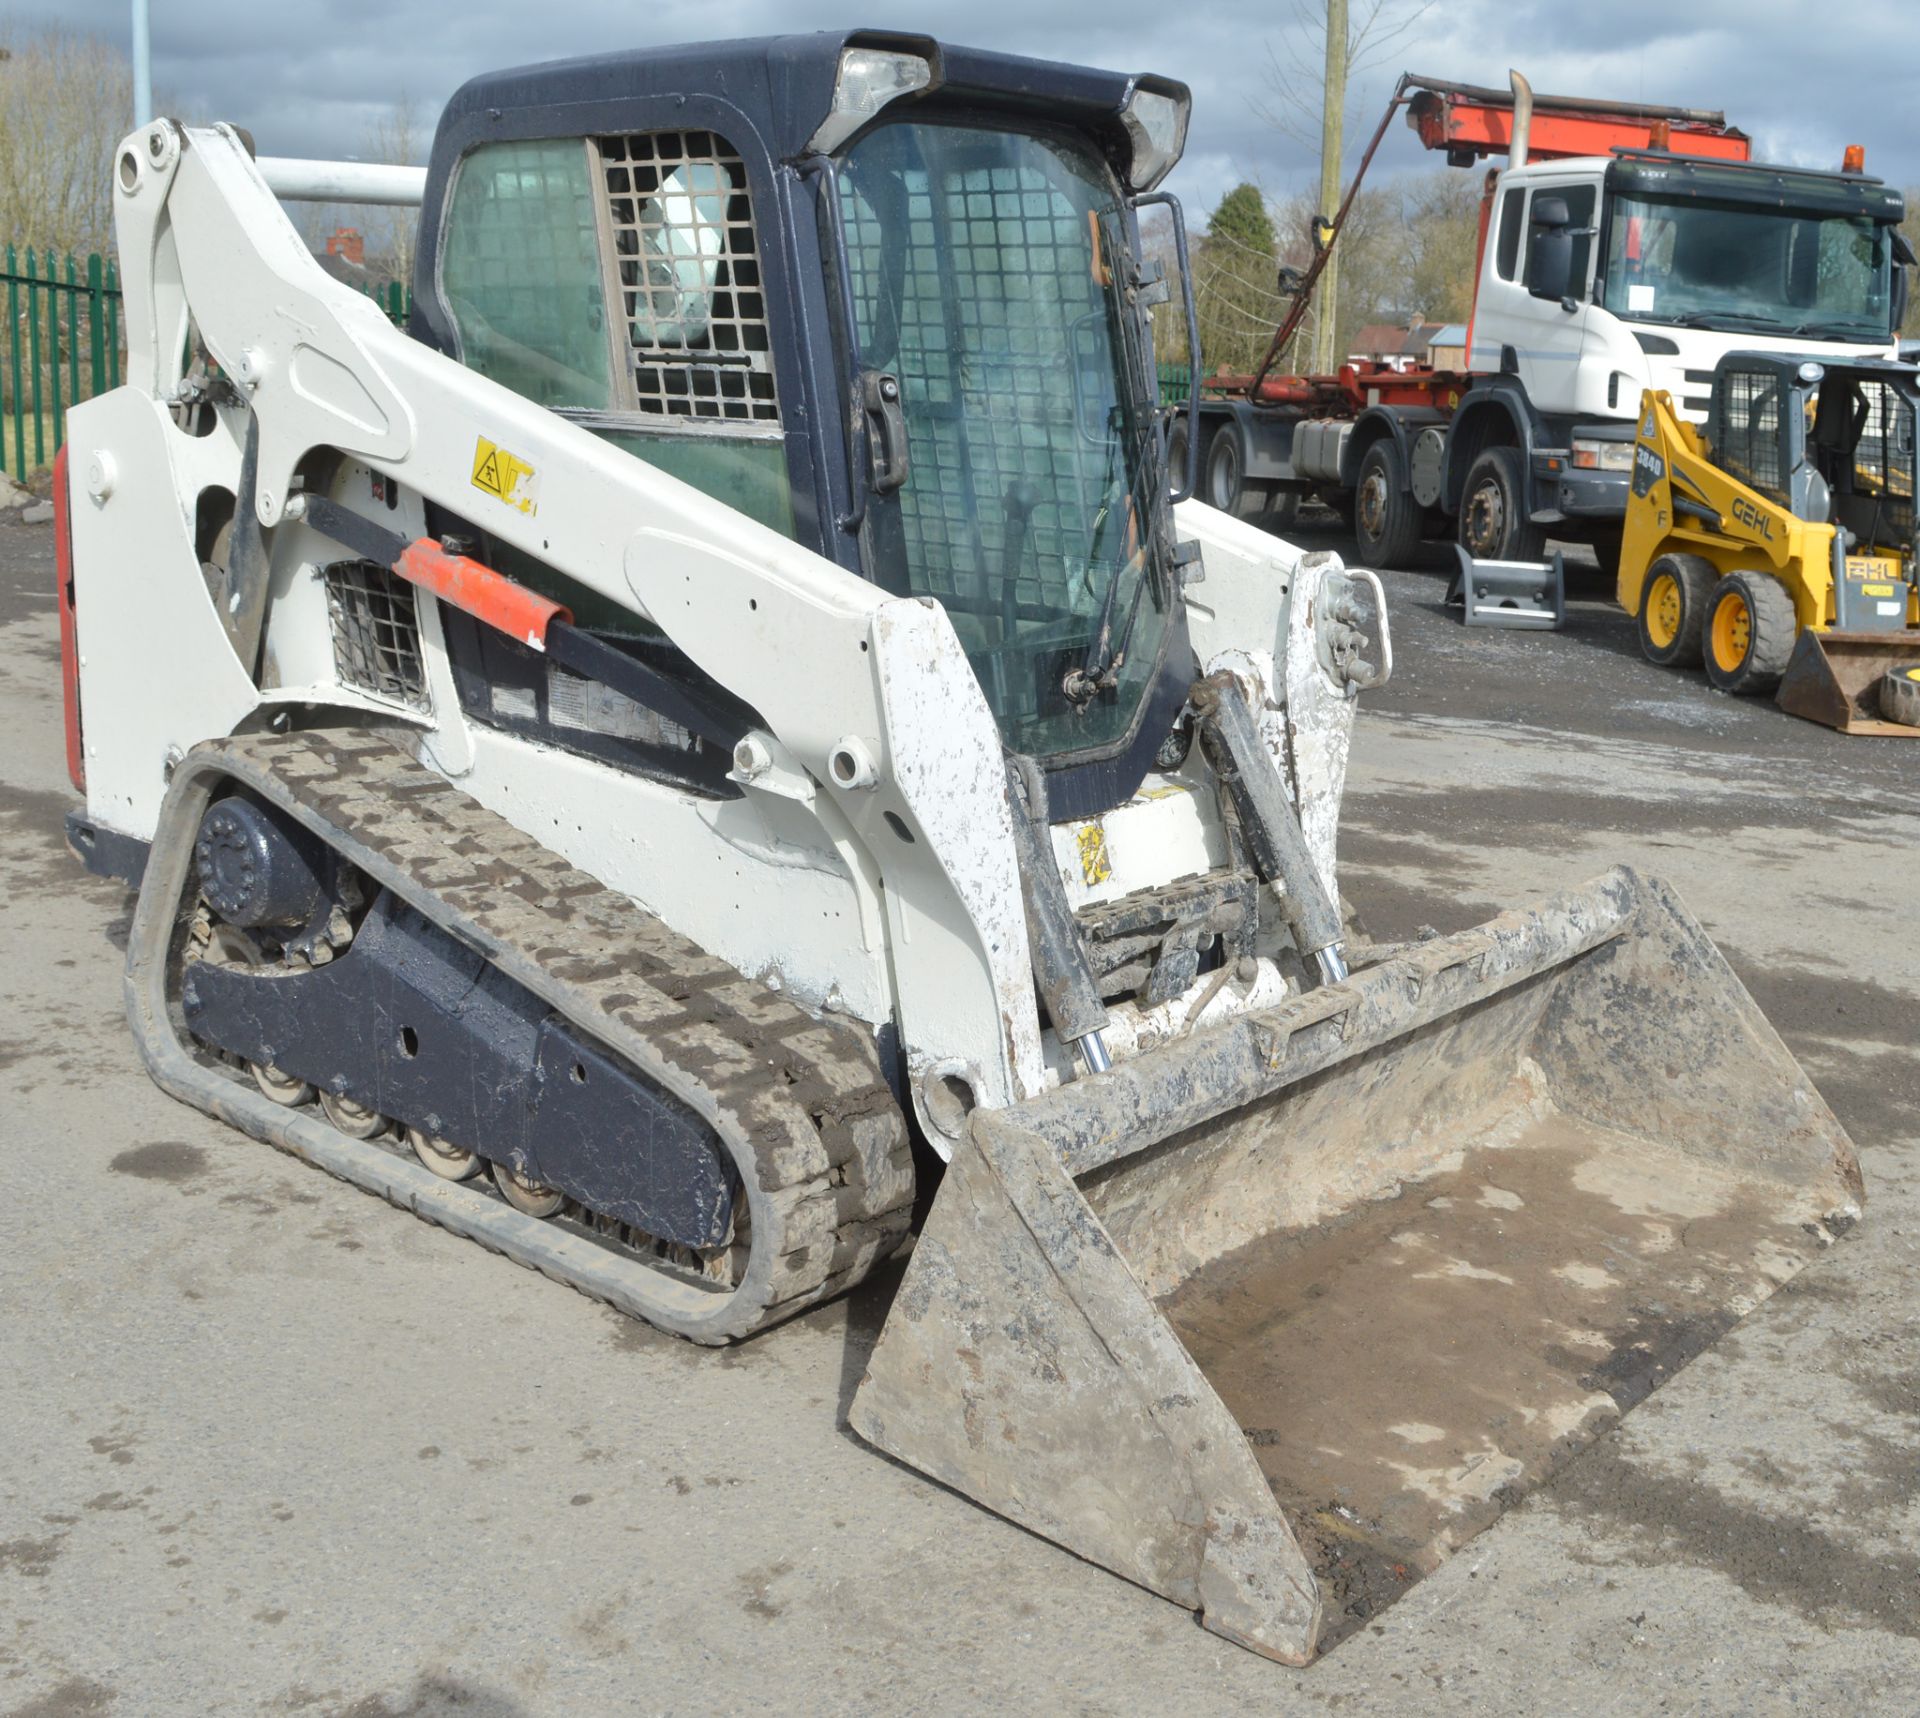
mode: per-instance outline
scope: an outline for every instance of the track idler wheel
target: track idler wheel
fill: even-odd
[[[254,1062],[248,1064],[253,1079],[263,1093],[275,1102],[290,1108],[301,1107],[314,1097],[314,1088],[309,1082],[284,1072],[276,1066]]]
[[[410,1126],[406,1131],[407,1140],[417,1159],[436,1175],[453,1182],[465,1182],[479,1175],[486,1167],[485,1161],[475,1152],[463,1149],[442,1138]]]
[[[489,1165],[495,1186],[507,1202],[526,1215],[537,1218],[548,1218],[558,1213],[564,1202],[565,1194],[521,1175],[503,1162],[495,1161]]]
[[[322,1090],[319,1094],[320,1107],[331,1125],[352,1138],[366,1140],[375,1138],[387,1130],[389,1120],[378,1111],[344,1095]]]

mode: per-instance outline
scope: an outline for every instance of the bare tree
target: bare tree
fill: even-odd
[[[0,23],[0,240],[67,252],[107,251],[112,233],[111,166],[115,147],[131,126],[131,71],[119,48],[101,39],[53,25],[31,36]]]
[[[367,240],[367,260],[370,273],[411,286],[417,231],[417,210],[404,207],[381,207],[366,209],[363,227]],[[389,107],[368,126],[363,136],[363,157],[375,163],[418,165],[430,140],[412,93],[402,90]]]
[[[393,281],[411,287],[416,241],[418,211],[412,208],[326,202],[295,205],[288,210],[311,251],[321,252],[337,229],[357,230],[364,242],[364,273],[359,282],[369,290],[381,291]],[[432,139],[412,95],[403,91],[390,105],[375,116],[362,131],[359,148],[350,159],[386,164],[419,165]]]
[[[1320,142],[1322,191],[1307,219],[1316,233],[1335,218],[1345,177],[1346,143],[1342,132],[1347,94],[1353,83],[1399,46],[1436,0],[1339,0],[1292,0],[1292,18],[1282,33],[1283,53],[1267,43],[1274,95],[1268,102],[1254,102],[1255,111],[1279,130],[1303,143]],[[1317,282],[1314,315],[1320,334],[1314,343],[1320,365],[1332,367],[1339,353],[1333,338],[1341,293],[1340,268],[1345,245],[1328,260]]]
[[[1279,42],[1266,43],[1272,93],[1267,99],[1252,103],[1257,116],[1310,149],[1319,147],[1325,91],[1323,73],[1326,39],[1325,0],[1292,0],[1290,20],[1281,32]],[[1346,91],[1403,45],[1416,24],[1432,9],[1437,0],[1354,0],[1349,12]],[[1335,210],[1319,211],[1331,218]]]

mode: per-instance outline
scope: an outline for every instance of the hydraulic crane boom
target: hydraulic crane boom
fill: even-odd
[[[1748,135],[1727,124],[1723,112],[1562,96],[1534,96],[1525,78],[1515,71],[1510,92],[1403,73],[1362,156],[1360,166],[1283,319],[1245,391],[1255,398],[1310,307],[1313,293],[1394,115],[1404,107],[1409,125],[1427,149],[1445,152],[1450,165],[1465,167],[1480,158],[1501,155],[1527,163],[1607,154],[1616,149],[1661,149],[1709,159],[1744,161],[1751,155]],[[1484,245],[1494,182],[1490,176],[1481,205],[1479,247]]]

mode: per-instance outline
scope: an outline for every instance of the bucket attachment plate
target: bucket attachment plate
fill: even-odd
[[[853,1406],[853,1427],[875,1444],[1030,1529],[1195,1610],[1209,1627],[1273,1658],[1300,1664],[1371,1617],[1705,1347],[1858,1219],[1862,1191],[1852,1148],[1837,1122],[1704,934],[1662,884],[1620,870],[1548,905],[1410,948],[1333,984],[1003,1111],[978,1112],[941,1188]]]
[[[1790,713],[1853,735],[1920,738],[1920,729],[1885,720],[1880,713],[1879,685],[1888,670],[1920,661],[1920,637],[1910,630],[1904,633],[1801,631],[1775,697],[1777,704]]]
[[[1565,622],[1565,589],[1563,559],[1558,550],[1542,563],[1475,559],[1463,545],[1454,544],[1458,569],[1446,596],[1445,606],[1461,606],[1463,624],[1468,627],[1489,627],[1528,630],[1556,630]]]

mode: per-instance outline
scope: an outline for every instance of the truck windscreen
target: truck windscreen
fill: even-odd
[[[1606,309],[1633,321],[1726,329],[1806,338],[1877,342],[1889,339],[1892,294],[1890,230],[1884,223],[1851,213],[1803,213],[1762,205],[1615,195],[1611,202],[1602,301]]]

